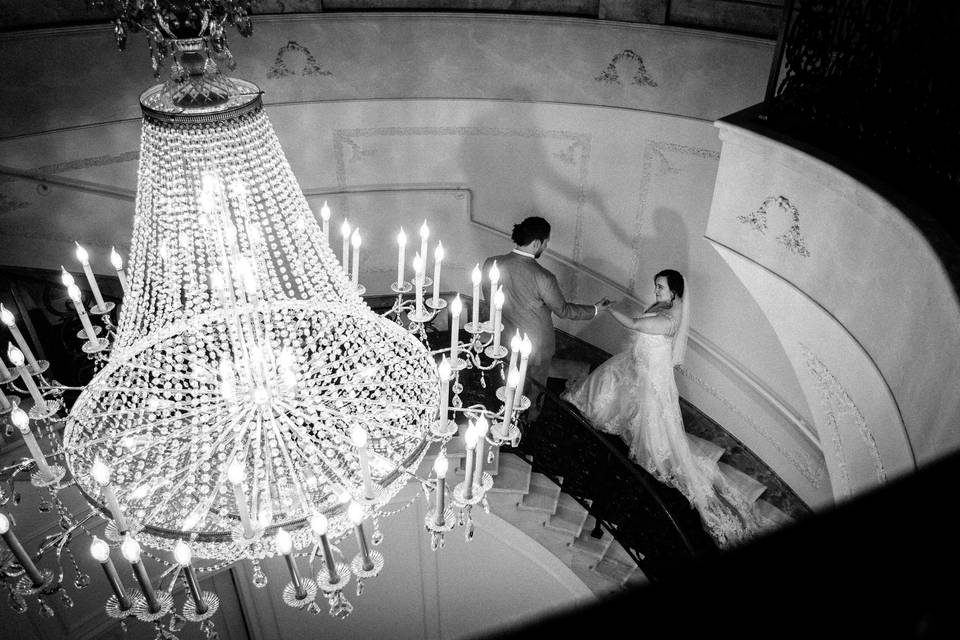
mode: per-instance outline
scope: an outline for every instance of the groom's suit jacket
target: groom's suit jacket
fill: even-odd
[[[554,275],[532,258],[513,252],[488,258],[482,267],[485,278],[495,260],[501,275],[500,283],[503,288],[505,299],[502,314],[504,329],[501,343],[508,345],[516,330],[527,334],[532,342],[533,348],[528,365],[528,374],[545,384],[551,360],[556,349],[552,314],[562,319],[585,320],[595,317],[595,306],[566,302]],[[489,280],[484,290],[488,304],[490,299]]]

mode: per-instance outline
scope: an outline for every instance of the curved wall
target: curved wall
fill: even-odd
[[[425,218],[448,247],[442,287],[469,293],[469,270],[486,256],[508,250],[510,226],[528,213],[541,213],[555,224],[551,252],[545,259],[570,298],[591,302],[605,294],[635,306],[652,298],[652,275],[668,265],[687,273],[693,293],[695,341],[678,379],[683,394],[755,450],[811,505],[830,501],[831,492],[806,397],[771,324],[734,272],[704,239],[720,154],[720,141],[711,120],[760,100],[773,46],[771,42],[671,28],[570,19],[494,16],[336,14],[259,20],[252,39],[232,38],[240,75],[264,88],[267,109],[298,178],[315,210],[327,198],[334,208],[334,234],[344,213],[364,231],[362,279],[370,292],[385,291],[396,270],[393,237],[401,223],[411,235]],[[0,59],[11,72],[0,87],[0,101],[8,105],[0,124],[0,216],[4,264],[54,268],[71,259],[73,240],[84,242],[93,255],[94,268],[109,274],[105,252],[129,245],[139,141],[137,94],[152,82],[140,40],[132,37],[129,52],[118,54],[106,29],[76,29],[0,35]],[[560,323],[561,327],[614,352],[626,345],[627,333],[606,317],[592,323]]]
[[[929,243],[900,210],[871,189],[832,166],[791,147],[726,122],[720,123],[723,152],[707,234],[719,253],[753,293],[777,332],[808,399],[827,457],[836,497],[854,494],[960,447],[960,436],[955,427],[960,416],[960,403],[955,382],[960,376],[960,307],[953,287]]]

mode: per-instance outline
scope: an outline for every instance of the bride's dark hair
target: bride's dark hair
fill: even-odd
[[[654,280],[662,277],[666,278],[669,289],[678,297],[682,299],[684,292],[684,278],[679,272],[671,269],[667,269],[659,272],[655,275]]]

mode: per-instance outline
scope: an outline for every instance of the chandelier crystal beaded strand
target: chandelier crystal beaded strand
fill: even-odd
[[[348,271],[345,234],[343,266],[329,249],[329,212],[324,206],[322,227],[312,214],[265,113],[258,86],[222,74],[212,56],[229,61],[222,23],[249,25],[243,2],[154,2],[151,24],[144,24],[141,3],[119,3],[118,36],[141,27],[174,56],[170,79],[140,95],[143,120],[132,245],[127,269],[114,250],[110,259],[120,275],[125,297],[116,327],[109,321],[113,303],[102,300],[84,248],[76,250],[97,304],[87,311],[73,277],[65,269],[62,278],[85,329],[77,335],[100,369],[69,409],[60,447],[52,425],[63,419],[62,387],[42,376],[48,363],[34,359],[8,310],[0,314],[21,347],[8,346],[13,371],[0,370],[0,385],[19,379],[34,402],[28,412],[19,409],[20,398],[3,396],[0,409],[21,432],[32,456],[1,472],[8,478],[31,469],[31,484],[51,494],[41,511],[56,507],[62,528],[32,558],[19,543],[11,519],[0,512],[0,531],[9,553],[0,548],[0,572],[18,611],[26,611],[24,596],[38,596],[41,613],[53,614],[44,600],[58,594],[69,603],[62,574],[34,565],[55,547],[58,556],[82,531],[91,537],[90,553],[101,565],[113,592],[104,610],[117,620],[132,616],[159,626],[165,615],[200,623],[210,636],[218,597],[200,589],[196,574],[249,559],[257,588],[268,582],[259,562],[283,555],[291,578],[281,592],[286,605],[318,613],[321,592],[332,616],[345,617],[353,608],[342,592],[354,576],[359,596],[364,579],[375,577],[384,566],[384,555],[368,546],[363,522],[373,519],[372,544],[382,540],[378,520],[386,504],[414,477],[436,499],[423,522],[434,550],[443,546],[443,535],[464,520],[467,540],[474,535],[470,507],[483,503],[494,481],[483,469],[486,447],[518,442],[517,414],[530,403],[521,390],[529,349],[515,335],[510,365],[504,370],[498,295],[490,322],[480,323],[475,307],[468,345],[459,343],[460,298],[452,301],[450,355],[437,363],[426,345],[426,327],[447,304],[436,293],[424,302],[427,228],[424,222],[413,282],[404,282],[401,240],[395,306],[381,317],[365,304],[357,277],[357,253]],[[461,408],[459,370],[499,371],[507,384],[497,392],[504,405],[498,413],[480,405]],[[464,481],[447,488],[446,444],[459,431],[448,410],[467,416]],[[96,510],[73,515],[57,494],[74,484]],[[167,567],[168,587],[155,587],[142,561],[143,553]],[[432,442],[440,445],[432,481],[414,475]],[[189,593],[181,616],[173,612],[172,583],[180,575]],[[112,556],[128,562],[139,589],[129,589],[119,577]],[[309,577],[300,575],[296,555],[324,559]],[[359,552],[350,560],[334,543],[354,533]],[[92,532],[97,511],[109,518],[101,539]],[[54,445],[51,454],[41,450],[32,428]],[[75,563],[78,590],[90,582]],[[189,27],[200,37],[177,38],[175,31]],[[438,279],[442,249],[438,248],[434,275]],[[402,297],[413,290],[416,304]],[[0,506],[12,497],[0,492]]]
[[[439,398],[437,373],[424,345],[400,326],[369,310],[337,262],[305,200],[262,107],[259,91],[251,83],[230,79],[239,89],[219,105],[194,108],[165,104],[163,87],[157,86],[141,95],[144,119],[129,277],[131,292],[125,300],[110,360],[80,395],[67,421],[64,444],[79,487],[96,501],[101,488],[91,471],[99,460],[110,461],[119,508],[145,544],[170,551],[178,540],[191,538],[193,557],[223,560],[276,555],[273,541],[261,534],[287,526],[299,548],[313,541],[307,522],[317,512],[327,516],[329,536],[336,537],[354,526],[343,501],[344,491],[374,483],[374,488],[350,497],[362,506],[383,503],[401,489],[424,455]],[[363,431],[367,444],[357,448],[352,432]],[[370,456],[369,471],[361,467],[358,449]]]

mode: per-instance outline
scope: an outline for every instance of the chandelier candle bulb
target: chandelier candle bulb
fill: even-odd
[[[495,331],[495,326],[493,326],[495,310],[495,296],[500,278],[500,272],[495,260],[489,271],[490,289],[490,300],[489,315],[488,317],[491,323],[491,332]]]
[[[8,328],[26,359],[29,366],[36,369],[38,364],[24,337],[16,325],[15,318],[13,314],[0,303],[0,320]]]
[[[39,446],[34,435],[30,429],[28,414],[19,408],[12,409],[10,417],[11,422],[18,428],[28,449],[37,465],[41,475],[46,480],[50,480],[55,476],[46,461],[46,458]]]
[[[116,570],[115,566],[110,557],[110,549],[108,544],[101,539],[95,536],[91,543],[90,550],[91,554],[101,565],[116,599],[121,611],[125,611],[131,608],[132,604],[124,588]]]
[[[518,394],[518,397],[522,397],[529,356],[532,350],[532,343],[526,333],[524,336],[521,344],[519,373],[516,393]]]
[[[482,486],[482,482],[485,448],[485,439],[489,431],[489,422],[485,416],[481,414],[476,423],[477,437],[476,456],[476,462],[474,471],[475,475],[475,484]]]
[[[511,355],[507,370],[507,372],[517,367],[517,362],[522,343],[522,339],[518,328],[510,343]]]
[[[296,593],[296,599],[301,600],[307,596],[294,558],[292,552],[292,539],[289,533],[285,529],[281,528],[276,532],[275,542],[277,551],[283,555],[289,571]]]
[[[319,538],[321,547],[324,557],[324,561],[327,569],[329,583],[339,583],[340,579],[332,553],[327,535],[328,525],[328,520],[323,514],[317,513],[312,516],[310,522],[311,527],[314,532]]]
[[[473,297],[472,314],[472,320],[475,331],[479,330],[480,286],[482,279],[482,274],[478,263],[472,273],[472,280],[473,288],[472,293]]]
[[[8,342],[7,356],[11,363],[15,366],[19,373],[21,378],[36,406],[45,406],[45,402],[29,371],[28,367],[24,366],[24,356],[22,352]]]
[[[413,262],[415,284],[414,282],[415,296],[415,312],[418,317],[422,317],[423,313],[423,277],[425,260],[422,258],[420,253],[416,253]]]
[[[180,540],[175,545],[173,550],[174,558],[181,567],[185,579],[192,599],[194,602],[197,614],[205,614],[208,608],[202,597],[195,571],[191,564],[192,558],[192,553],[190,548],[184,541]]]
[[[398,251],[397,278],[396,284],[398,289],[402,289],[404,284],[405,254],[405,248],[407,240],[406,235],[402,227],[397,235]]]
[[[353,249],[352,260],[352,282],[355,286],[358,284],[359,264],[360,249],[362,240],[358,228],[353,231],[351,238],[351,245]]]
[[[342,267],[344,272],[347,273],[349,268],[349,253],[351,233],[351,227],[348,221],[345,219],[341,227],[342,243]]]
[[[463,496],[465,500],[471,500],[473,496],[472,486],[473,482],[475,459],[474,453],[477,446],[478,434],[475,426],[471,421],[464,435],[465,451],[465,467]]]
[[[26,552],[11,528],[11,524],[8,516],[4,513],[0,513],[0,535],[3,539],[26,574],[31,580],[34,587],[40,587],[44,582],[44,577],[40,571]]]
[[[331,215],[331,210],[326,201],[324,201],[321,210],[322,230],[324,239],[329,245],[329,222]]]
[[[450,338],[451,365],[455,367],[458,350],[459,342],[460,315],[462,311],[462,302],[458,293],[451,303],[450,308],[451,319]]]
[[[439,526],[444,525],[445,497],[445,479],[448,469],[448,461],[445,455],[441,452],[434,463],[433,468],[437,478],[436,497],[436,516],[435,523]]]
[[[501,334],[501,321],[502,309],[505,298],[502,285],[497,288],[493,296],[493,310],[491,331],[493,332],[494,336],[493,348],[494,352],[500,352]]]
[[[437,246],[434,253],[434,264],[433,287],[432,304],[434,308],[439,307],[439,286],[441,267],[442,261],[445,255],[445,252],[442,245],[442,242],[438,242]]]
[[[64,267],[61,264],[61,280],[64,286],[68,287],[76,282],[73,277],[70,273],[66,271]]]
[[[237,461],[233,461],[229,466],[227,472],[228,480],[232,486],[245,537],[252,538],[254,532],[246,499],[242,486],[244,478],[244,472],[242,464]]]
[[[422,256],[424,263],[424,273],[427,259],[428,240],[430,235],[430,231],[426,219],[418,232],[421,238],[420,255]]]
[[[440,397],[441,403],[438,417],[440,430],[442,432],[446,426],[448,419],[449,397],[449,390],[451,375],[451,365],[449,360],[444,355],[438,367],[438,371],[440,382]]]
[[[75,243],[77,247],[76,254],[77,259],[81,262],[84,272],[98,307],[101,311],[106,309],[106,304],[104,300],[97,284],[89,262],[89,256],[87,252],[79,243]]]
[[[95,330],[83,305],[79,288],[74,284],[68,287],[68,295],[74,304],[82,325],[87,337],[88,342],[95,342],[97,338]]]
[[[141,550],[138,542],[133,537],[126,537],[121,545],[121,552],[126,560],[130,563],[137,581],[145,598],[150,613],[156,613],[160,611],[161,607],[149,577],[143,564],[140,559]]]
[[[100,487],[103,496],[120,533],[125,534],[130,530],[121,508],[115,492],[110,482],[111,474],[111,469],[99,459],[96,460],[91,468],[90,474]]]
[[[517,385],[519,381],[519,371],[511,366],[508,370],[505,392],[504,403],[504,415],[502,423],[502,431],[504,434],[508,433],[512,418],[516,395]]]
[[[348,517],[355,527],[356,536],[362,559],[362,567],[364,571],[369,571],[373,569],[374,565],[370,557],[369,550],[365,536],[362,523],[364,517],[363,508],[359,503],[353,502],[348,509]]]
[[[375,497],[368,459],[367,444],[368,437],[366,431],[360,425],[355,425],[351,431],[351,439],[352,443],[357,450],[359,464],[360,464],[363,487],[364,498],[371,499]]]
[[[125,295],[129,294],[129,289],[124,270],[123,269],[123,262],[121,257],[117,252],[114,247],[111,247],[111,252],[110,257],[111,263],[117,273],[121,288],[124,294]]]

